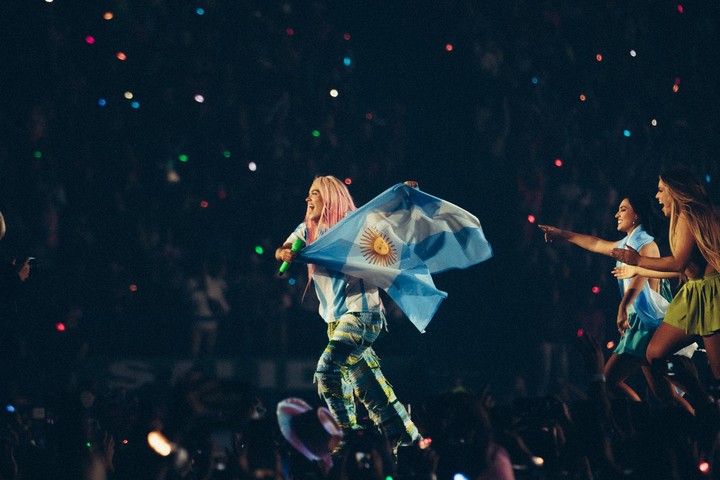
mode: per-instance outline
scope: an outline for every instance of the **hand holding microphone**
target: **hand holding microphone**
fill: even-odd
[[[291,252],[297,253],[298,252],[302,249],[304,242],[300,239],[296,239],[293,243],[291,247]],[[284,272],[289,268],[290,262],[285,261],[284,260],[279,268],[279,274],[283,276]]]

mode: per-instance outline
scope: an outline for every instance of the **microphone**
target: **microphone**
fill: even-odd
[[[296,239],[293,243],[291,247],[291,251],[296,253],[300,251],[302,249],[304,242],[300,239]],[[288,268],[290,264],[289,262],[286,262],[284,260],[279,268],[279,274],[282,275]]]

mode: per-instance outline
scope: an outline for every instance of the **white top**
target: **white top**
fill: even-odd
[[[319,314],[328,323],[337,321],[344,314],[354,312],[382,312],[382,305],[377,287],[369,284],[361,279],[315,265],[312,279],[319,302]],[[307,245],[307,228],[302,222],[287,239],[285,243],[292,243],[297,239],[302,239]]]

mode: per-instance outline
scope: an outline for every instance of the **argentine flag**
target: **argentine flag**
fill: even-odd
[[[437,289],[430,275],[454,268],[463,269],[491,258],[493,254],[477,217],[453,204],[401,183],[390,188],[343,219],[300,252],[296,261],[315,264],[362,279],[386,291],[417,328],[423,332],[447,294]]]

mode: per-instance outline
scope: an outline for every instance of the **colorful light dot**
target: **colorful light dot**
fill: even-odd
[[[198,103],[204,103],[205,99],[203,95],[198,94],[194,96],[194,100]]]
[[[261,255],[265,252],[264,251],[263,247],[258,245],[259,246],[255,246],[255,250],[254,248],[256,254]]]
[[[707,461],[703,461],[699,463],[698,467],[699,471],[703,473],[707,473],[710,469],[710,465],[709,464]]]
[[[445,51],[450,52],[452,52],[454,50],[454,46],[450,43],[447,43],[445,46]]]
[[[227,150],[223,152],[223,156],[226,158],[230,158],[231,156],[231,152]]]
[[[705,178],[706,183],[710,183],[711,181],[711,177],[708,173],[707,175],[706,173]]]
[[[336,98],[338,97],[339,93],[337,89],[331,89],[329,93],[331,97]]]
[[[113,19],[114,18],[114,14],[110,11],[108,11],[103,14],[103,19],[108,21]]]
[[[651,125],[653,126],[657,126],[658,123],[656,119],[652,119],[651,121]]]
[[[583,336],[584,332],[585,331],[581,328],[577,330],[576,335],[579,338]]]
[[[124,98],[125,98],[129,100],[133,98],[133,93],[129,91],[127,91],[123,93]]]
[[[95,43],[95,39],[93,36],[89,35],[88,34],[85,38],[85,42],[88,44],[92,45]]]
[[[249,162],[248,164],[248,168],[249,170],[254,172],[257,171],[257,164],[254,162]]]
[[[679,4],[677,6],[677,11],[681,14],[685,13],[684,12],[684,8],[683,5]]]
[[[351,66],[352,61],[350,57],[344,57],[343,62],[344,66],[348,67]]]
[[[579,99],[583,102],[587,100],[585,99],[587,99],[585,94],[580,94]]]
[[[609,341],[608,343],[607,341],[606,348],[609,350],[611,350],[615,348],[615,342],[613,341]]]
[[[56,331],[62,332],[66,331],[66,327],[64,323],[60,322],[59,322],[55,324],[55,327]]]
[[[602,291],[601,290],[599,286],[594,286],[591,288],[591,292],[594,294],[598,294]]]
[[[102,98],[98,99],[98,105],[101,106],[106,106],[107,102],[106,99]]]
[[[319,138],[320,134],[321,133],[317,130],[313,130],[312,132],[312,136],[316,138]]]
[[[138,101],[135,101],[131,102],[131,107],[134,109],[139,109],[140,107],[140,103]]]
[[[366,113],[365,115],[365,119],[368,120],[373,120],[374,117],[372,113]]]
[[[288,284],[291,285],[291,286],[296,284],[296,280],[295,278],[291,278],[288,280]]]
[[[189,158],[186,154],[180,154],[178,157],[179,161],[182,162],[186,162],[190,159]]]
[[[531,82],[536,85],[539,83],[539,79],[535,76],[534,76],[531,78]]]
[[[528,222],[533,223],[535,223],[536,219],[535,215],[529,214],[527,217]]]
[[[676,93],[679,91],[679,85],[675,84],[674,86],[673,84],[672,91]]]
[[[42,152],[40,151],[34,151],[33,154],[34,158],[38,159],[42,157]]]
[[[636,57],[637,56],[637,52],[633,49],[631,50],[629,51],[631,52],[629,52],[632,57]]]
[[[123,61],[127,60],[127,57],[125,53],[123,52],[118,52],[116,55],[116,56],[119,60]]]
[[[560,158],[556,158],[554,161],[554,165],[559,168],[563,166],[563,162]]]
[[[204,9],[199,7],[199,8],[196,9],[196,14],[201,16],[204,15],[205,11]]]
[[[344,183],[347,185],[351,185],[352,183],[352,179],[350,177],[346,177],[344,180]]]
[[[200,207],[204,209],[207,208],[208,208],[209,204],[208,201],[204,200],[203,199],[200,203]]]
[[[14,413],[16,410],[14,406],[12,405],[7,405],[5,408],[6,411],[10,413]]]
[[[343,39],[346,41],[349,41],[351,38],[350,34],[346,33],[343,35]]]
[[[596,53],[596,57],[595,57],[598,62],[602,62],[603,59],[603,55],[598,53],[597,55]]]
[[[626,129],[623,131],[623,135],[626,137],[630,137],[631,135],[631,131]]]
[[[286,34],[289,36],[293,36],[295,32],[293,28],[289,27],[286,30]]]
[[[680,85],[681,81],[680,77],[675,77],[674,82],[676,85]]]
[[[129,286],[129,290],[132,292],[136,292],[138,290],[138,286],[135,284],[130,284]]]

